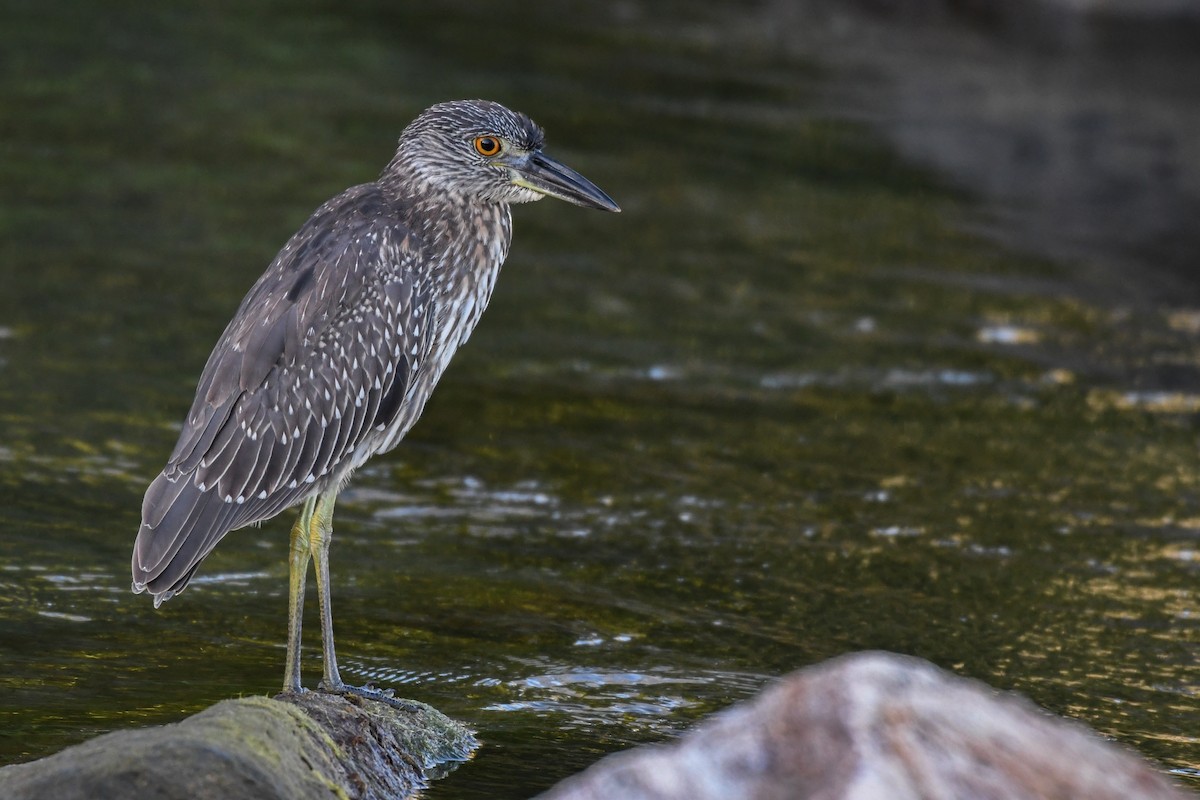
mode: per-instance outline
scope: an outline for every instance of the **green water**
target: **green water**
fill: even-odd
[[[128,591],[128,561],[143,489],[167,458],[205,357],[240,298],[288,236],[327,196],[378,173],[405,123],[432,101],[482,95],[524,110],[548,128],[548,149],[596,181],[624,207],[616,217],[549,202],[515,209],[515,243],[489,312],[403,447],[363,468],[339,504],[333,559],[338,646],[346,679],[392,686],[475,726],[485,744],[475,760],[435,786],[429,797],[526,797],[616,749],[669,737],[786,672],[852,650],[907,652],[1028,697],[1139,750],[1186,780],[1200,769],[1196,578],[1200,563],[1195,380],[1164,388],[1163,373],[1193,375],[1200,349],[1200,310],[1112,297],[1091,270],[1022,257],[961,231],[978,208],[935,178],[903,163],[872,132],[813,104],[828,77],[819,66],[727,35],[731,12],[717,5],[401,4],[79,4],[6,2],[2,11],[8,44],[0,55],[0,764],[30,760],[102,732],[176,720],[225,697],[273,692],[283,676],[288,517],[228,537],[186,593],[158,610]],[[319,677],[319,648],[309,639],[307,680]]]

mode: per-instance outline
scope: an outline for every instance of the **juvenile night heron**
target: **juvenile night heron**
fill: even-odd
[[[620,207],[589,180],[542,152],[543,132],[531,119],[491,101],[458,101],[436,105],[423,112],[403,131],[394,157],[376,181],[348,189],[319,208],[284,247],[244,299],[209,358],[169,463],[147,489],[132,559],[133,591],[150,591],[157,606],[185,588],[201,562],[228,531],[268,519],[294,504],[304,504],[291,532],[288,642],[284,690],[301,690],[301,627],[308,562],[314,560],[322,630],[325,691],[352,692],[339,675],[333,640],[328,557],[335,498],[354,470],[375,454],[393,449],[416,421],[451,358],[474,329],[488,302],[511,241],[510,205],[552,196],[584,207],[616,212]]]

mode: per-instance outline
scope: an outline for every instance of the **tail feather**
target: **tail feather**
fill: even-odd
[[[188,489],[195,489],[188,475],[168,477],[164,471],[153,481],[145,493],[142,506],[142,525],[156,530],[163,527],[164,520],[169,515],[187,515],[200,499],[201,493]],[[156,561],[161,559],[167,540],[161,538],[156,540],[151,550]]]
[[[216,486],[199,487],[194,473],[163,472],[149,485],[143,502],[142,522],[134,545],[132,559],[132,587],[135,592],[149,591],[154,597],[156,606],[183,590],[191,579],[198,566],[226,534],[235,529],[270,518],[312,493],[321,489],[321,484],[307,484],[248,499],[240,503],[227,500]]]
[[[134,547],[132,561],[133,590],[139,592],[147,589],[160,603],[185,587],[201,561],[231,528],[235,510],[213,491],[201,491],[190,475],[179,475],[173,481],[161,473],[148,488],[143,504],[143,519]]]

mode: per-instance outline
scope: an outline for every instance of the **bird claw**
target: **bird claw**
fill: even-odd
[[[317,689],[322,692],[344,696],[353,696],[384,703],[399,710],[414,712],[421,710],[420,704],[395,697],[394,689],[380,689],[369,683],[363,686],[353,686],[343,683],[339,686],[327,686],[323,680],[318,685]]]

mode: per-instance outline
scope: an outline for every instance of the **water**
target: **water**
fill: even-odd
[[[618,748],[668,738],[789,671],[851,650],[882,649],[918,655],[1083,721],[1186,778],[1200,768],[1196,586],[1200,505],[1196,466],[1200,308],[1113,294],[1087,265],[1036,260],[963,231],[962,221],[982,213],[970,199],[900,159],[876,133],[829,108],[826,70],[788,50],[745,46],[722,7],[615,4],[611,9],[397,4],[161,6],[9,3],[5,27],[17,37],[0,72],[0,278],[0,763],[30,760],[102,732],[176,720],[226,697],[275,691],[284,665],[287,518],[229,536],[186,593],[159,609],[128,593],[128,560],[143,490],[168,455],[203,361],[242,294],[302,219],[329,195],[380,170],[401,127],[426,104],[451,97],[489,96],[526,111],[548,127],[549,149],[611,192],[625,213],[603,216],[549,201],[516,210],[514,247],[490,310],[403,447],[363,469],[339,503],[333,562],[339,652],[347,680],[390,685],[475,726],[485,744],[475,759],[435,786],[429,797],[526,797]],[[311,621],[306,678],[315,683],[320,659]]]

